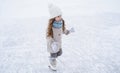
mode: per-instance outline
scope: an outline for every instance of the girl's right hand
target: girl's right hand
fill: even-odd
[[[58,42],[53,42],[51,45],[53,51],[56,52],[58,51]]]

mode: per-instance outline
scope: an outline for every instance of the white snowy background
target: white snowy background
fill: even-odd
[[[9,0],[0,0],[0,73],[120,73],[120,19],[120,1],[118,0],[62,0]],[[63,35],[63,44],[62,46],[63,50],[63,54],[62,56],[58,58],[58,71],[54,72],[48,69],[48,55],[46,45],[46,37],[45,39],[47,25],[48,23],[49,16],[48,9],[48,3],[49,3],[51,2],[57,5],[62,9],[63,13],[63,17],[66,22],[66,25],[69,30],[73,26],[75,30],[75,33],[71,33],[71,34],[67,36]]]

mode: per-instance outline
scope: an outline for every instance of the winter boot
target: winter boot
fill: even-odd
[[[49,61],[50,65],[49,63],[49,68],[53,70],[54,71],[58,70],[56,69],[56,65],[57,63],[56,58],[50,58]]]

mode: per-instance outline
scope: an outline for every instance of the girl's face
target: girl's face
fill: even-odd
[[[55,21],[60,21],[62,19],[61,15],[56,17],[55,16]]]

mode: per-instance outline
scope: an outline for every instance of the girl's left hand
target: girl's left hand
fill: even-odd
[[[74,28],[73,27],[68,31],[71,33],[75,32]]]

